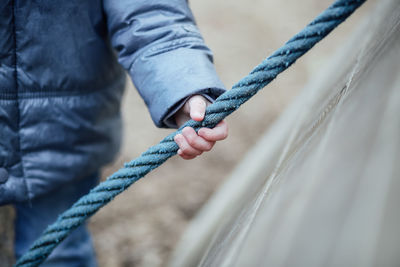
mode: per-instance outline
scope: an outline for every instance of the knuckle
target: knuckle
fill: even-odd
[[[207,143],[205,147],[205,151],[209,151],[213,148],[213,144],[209,143]]]
[[[223,140],[227,138],[228,134],[228,132],[227,131],[223,131],[221,134],[221,139]]]
[[[197,98],[196,97],[193,101],[193,105],[197,106],[201,106],[203,104],[201,99]]]
[[[186,147],[181,148],[183,153],[188,154],[192,151],[191,150],[188,146],[184,146]]]
[[[198,105],[201,101],[201,100],[198,95],[194,95],[196,96],[192,96],[189,101],[188,101],[190,105]]]
[[[197,139],[192,136],[191,136],[187,138],[188,144],[192,146],[197,146],[198,144]]]
[[[191,127],[187,126],[186,127],[182,129],[182,134],[186,135],[190,134]]]
[[[180,148],[181,146],[182,148],[182,145],[181,140],[177,137],[175,137],[174,140]]]

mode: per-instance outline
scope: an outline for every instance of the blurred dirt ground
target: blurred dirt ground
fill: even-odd
[[[92,218],[90,226],[93,233],[100,266],[145,266],[156,267],[165,265],[171,252],[190,220],[217,187],[230,173],[237,163],[305,84],[322,65],[326,63],[330,56],[345,40],[351,29],[355,27],[372,3],[368,3],[344,24],[308,54],[235,113],[228,118],[230,133],[228,140],[217,144],[213,151],[191,161],[185,161],[175,157],[130,188]],[[228,89],[272,52],[305,26],[313,18],[330,4],[331,0],[254,0],[250,2],[246,0],[194,0],[190,3],[200,29],[207,43],[214,53],[217,71]],[[130,84],[126,92],[123,107],[123,114],[125,122],[124,139],[121,154],[116,163],[104,170],[104,176],[116,170],[122,163],[135,157],[150,146],[156,143],[171,131],[156,129],[153,124],[142,101]]]
[[[230,173],[247,151],[320,67],[328,61],[330,55],[345,41],[348,34],[356,25],[372,3],[368,3],[344,24],[308,54],[235,113],[228,118],[230,133],[228,140],[217,144],[213,151],[191,161],[185,161],[175,157],[130,188],[92,218],[90,226],[93,233],[100,266],[145,266],[156,267],[165,265],[171,252],[190,220],[218,186]],[[245,0],[195,0],[190,3],[200,29],[207,43],[214,53],[217,71],[228,89],[272,52],[305,26],[313,18],[330,4],[331,0],[254,0],[250,2]],[[113,165],[105,169],[104,177],[116,170],[122,163],[135,157],[150,146],[156,143],[171,131],[155,129],[143,102],[130,84],[124,99],[123,112],[125,123],[123,148],[119,157]]]

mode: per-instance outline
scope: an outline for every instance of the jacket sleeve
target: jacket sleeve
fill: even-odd
[[[206,94],[213,98],[215,98],[224,92],[224,87],[217,75],[212,62],[212,54],[205,44],[195,24],[193,16],[186,0],[104,0],[104,8],[107,18],[107,23],[112,45],[118,51],[118,60],[129,73],[133,82],[149,109],[152,119],[158,127],[166,127],[165,118],[173,110],[185,99],[194,94]]]

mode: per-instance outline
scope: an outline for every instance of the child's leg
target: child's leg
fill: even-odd
[[[67,209],[79,198],[90,190],[98,181],[98,174],[96,174],[81,180],[70,183],[62,186],[58,189],[35,199],[30,202],[15,205],[16,209],[16,213],[15,230],[16,234],[15,247],[15,253],[17,258],[27,251],[31,245],[41,234],[47,226],[55,221],[59,214]],[[66,266],[71,267],[85,266],[92,267],[97,266],[92,242],[88,231],[85,224],[75,230],[61,243],[55,249],[41,266],[46,267],[62,267]]]

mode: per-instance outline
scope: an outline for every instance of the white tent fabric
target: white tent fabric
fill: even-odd
[[[275,266],[400,266],[400,37],[400,0],[385,0],[380,2],[325,71],[311,83],[250,152],[231,177],[211,199],[188,229],[170,262],[170,266],[177,267],[202,266]]]

